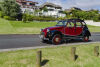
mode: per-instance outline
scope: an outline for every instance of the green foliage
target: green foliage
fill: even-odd
[[[93,21],[98,22],[100,22],[100,15],[96,15],[93,19]]]
[[[47,7],[42,8],[43,11],[47,12],[48,11]]]
[[[27,15],[25,14],[24,13],[22,18],[24,23],[25,22],[27,21]]]
[[[0,3],[0,12],[2,10],[1,5]]]
[[[33,16],[28,14],[23,14],[23,22],[33,21]]]
[[[2,17],[4,16],[2,11],[0,11],[0,18],[4,18]]]
[[[8,20],[12,17],[9,16],[4,16],[4,19]]]
[[[68,18],[78,18],[88,20],[100,21],[100,17],[97,15],[99,15],[99,11],[97,10],[84,11],[80,10],[70,10],[72,11],[67,12],[69,11],[65,11],[67,19]]]
[[[99,12],[99,10],[92,10],[94,9],[90,10],[90,11],[95,13],[96,14],[100,13]]]
[[[23,14],[23,22],[34,21],[34,20],[37,21],[55,21],[60,19],[54,17],[48,16],[35,16],[27,14]]]
[[[20,6],[13,0],[4,0],[3,4],[2,5],[3,8],[2,9],[4,15],[6,16],[15,17],[13,18],[18,18],[18,16],[21,12]]]
[[[63,17],[65,18],[60,17],[56,19],[59,20],[64,20],[69,18]]]
[[[40,9],[36,9],[34,12],[35,17],[39,12],[40,14],[41,10]]]
[[[49,16],[35,16],[34,15],[33,20],[40,21],[54,21],[59,20],[57,18]]]
[[[9,16],[4,16],[4,19],[9,20],[14,20],[16,19]]]
[[[28,21],[33,21],[33,17],[35,16],[30,15],[26,16],[28,17]]]

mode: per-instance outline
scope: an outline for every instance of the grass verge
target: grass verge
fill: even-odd
[[[98,43],[94,43],[96,44],[79,45],[73,46],[66,46],[66,47],[64,46],[48,48],[35,49],[31,50],[22,50],[16,51],[4,52],[0,52],[0,66],[5,67],[36,67],[36,51],[41,50],[42,50],[43,55],[41,56],[43,56],[42,60],[48,60],[48,62],[42,67],[99,67],[100,65],[100,55],[99,57],[95,57],[93,53],[94,46],[99,46],[100,48],[100,44]],[[76,48],[76,53],[78,56],[77,60],[75,62],[70,59],[70,51],[71,47],[76,47],[77,49]],[[99,51],[100,53],[100,50]]]
[[[10,21],[10,23],[16,31],[15,35],[16,34],[39,34],[40,32],[41,27],[42,29],[48,27],[50,27],[56,25],[56,22],[33,22],[25,23],[21,21]]]

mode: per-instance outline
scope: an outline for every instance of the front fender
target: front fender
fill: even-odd
[[[48,39],[51,40],[55,34],[60,34],[62,38],[62,33],[60,31],[56,30],[51,30],[53,31],[48,32],[46,38],[50,38]]]
[[[55,34],[60,34],[62,37],[62,33],[60,31],[56,30],[52,30],[51,32],[50,30],[52,38]]]

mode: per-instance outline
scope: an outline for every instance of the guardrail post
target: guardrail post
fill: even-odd
[[[76,47],[72,47],[71,50],[71,58],[74,62],[76,59],[75,60],[76,53]]]
[[[94,55],[98,57],[99,55],[99,46],[95,46],[94,49]]]
[[[37,51],[36,60],[36,67],[41,67],[41,63],[42,57],[42,51]]]

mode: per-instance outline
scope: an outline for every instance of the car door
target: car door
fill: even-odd
[[[75,24],[76,29],[75,32],[76,35],[80,35],[81,34],[83,30],[83,26],[81,22],[77,21],[79,22],[76,21],[76,26]]]
[[[74,22],[68,22],[65,28],[65,35],[72,36],[76,35],[75,34],[75,26]]]

